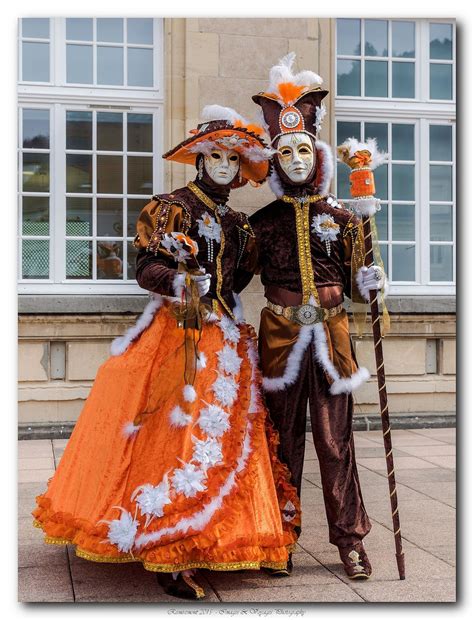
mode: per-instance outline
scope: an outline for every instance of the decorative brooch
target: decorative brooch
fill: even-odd
[[[214,252],[214,247],[213,242],[220,243],[221,235],[221,226],[212,215],[208,213],[204,213],[201,218],[196,220],[198,225],[198,234],[202,237],[204,237],[207,243],[207,258],[209,262],[213,262]]]
[[[314,216],[312,222],[312,232],[316,233],[318,237],[325,245],[328,256],[331,254],[331,243],[336,240],[340,230],[340,226],[337,224],[332,216],[328,214],[319,214]]]

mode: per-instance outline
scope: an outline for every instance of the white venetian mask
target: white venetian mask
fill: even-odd
[[[220,185],[226,185],[232,182],[238,173],[239,169],[240,159],[238,153],[232,150],[223,150],[215,147],[210,154],[204,156],[204,162],[205,170],[214,182]]]
[[[293,182],[300,183],[306,181],[313,168],[314,162],[314,150],[312,142],[309,136],[304,133],[297,132],[285,134],[280,137],[278,144],[278,154],[280,165],[284,172]]]

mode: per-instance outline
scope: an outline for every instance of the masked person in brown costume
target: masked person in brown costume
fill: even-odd
[[[351,392],[370,377],[366,368],[358,368],[350,340],[348,318],[343,306],[344,294],[358,301],[368,297],[368,290],[382,288],[385,280],[383,269],[363,267],[364,256],[360,223],[355,214],[344,208],[328,192],[333,170],[333,160],[330,148],[317,137],[325,111],[322,100],[328,93],[320,88],[321,78],[308,70],[295,75],[291,70],[295,54],[289,54],[271,69],[269,89],[253,97],[254,102],[261,106],[263,114],[262,124],[267,128],[274,150],[274,169],[268,182],[278,199],[252,215],[249,222],[256,236],[259,256],[257,270],[264,286],[268,305],[262,310],[259,334],[259,345],[266,404],[280,436],[279,456],[290,468],[293,483],[300,493],[304,456],[307,402],[309,402],[313,439],[319,461],[330,542],[337,546],[347,575],[352,578],[369,578],[371,567],[362,540],[372,528],[363,503],[356,465],[352,430],[353,400]]]

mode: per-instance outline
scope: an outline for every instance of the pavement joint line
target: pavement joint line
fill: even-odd
[[[71,562],[69,545],[65,545],[66,551],[67,562],[69,577],[70,577],[72,592],[73,598],[73,602],[76,602],[76,596],[73,577],[72,572]]]
[[[415,456],[410,454],[413,458],[417,458],[427,463],[434,464],[433,462],[426,459],[424,455],[419,455]],[[441,466],[443,465],[435,464],[438,468],[450,471],[453,471],[453,469],[449,467],[445,467]],[[403,451],[403,448],[397,448],[399,449]],[[395,461],[395,466],[396,464],[396,459],[394,459]],[[456,453],[455,455],[452,456],[456,456]],[[445,444],[448,445],[450,444]],[[432,455],[435,456],[437,455]],[[447,455],[450,456],[452,455]]]
[[[214,587],[211,581],[208,579],[206,574],[202,574],[201,572],[201,575],[204,579],[212,591],[213,591],[217,598],[219,602],[222,602],[222,600],[219,594],[219,593]]]
[[[346,582],[343,578],[322,562],[309,550],[304,547],[299,541],[298,545],[307,553],[314,559],[327,571],[333,575],[344,585],[354,592],[358,597],[362,599],[363,602],[369,602],[369,600],[364,598],[359,592],[352,587],[352,582]]]

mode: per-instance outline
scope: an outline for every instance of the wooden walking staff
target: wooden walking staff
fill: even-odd
[[[371,224],[371,219],[379,208],[379,201],[374,197],[375,189],[373,170],[386,160],[386,155],[378,152],[376,141],[369,139],[365,145],[351,138],[338,148],[338,157],[351,168],[350,177],[350,188],[353,199],[350,204],[362,217],[365,252],[365,267],[374,266],[374,259]],[[392,443],[384,365],[381,328],[377,296],[377,291],[370,289],[369,296],[377,375],[380,407],[391,507],[396,553],[396,558],[400,581],[405,579],[405,564],[402,543],[395,475]]]

